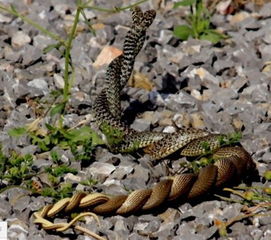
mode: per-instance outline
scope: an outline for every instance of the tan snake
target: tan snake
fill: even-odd
[[[45,229],[49,230],[64,231],[74,224],[80,218],[88,215],[95,216],[95,214],[130,214],[141,211],[154,209],[166,202],[177,200],[189,200],[235,180],[241,179],[246,172],[256,167],[251,157],[243,147],[239,146],[228,146],[224,147],[224,143],[228,141],[227,136],[218,134],[212,134],[206,131],[194,129],[188,129],[180,130],[172,134],[148,132],[136,132],[124,124],[121,119],[120,94],[132,72],[135,59],[137,55],[144,43],[147,28],[151,25],[155,16],[155,11],[151,10],[143,13],[137,6],[132,13],[132,23],[130,31],[128,32],[124,42],[123,53],[111,62],[107,70],[105,87],[98,96],[94,104],[93,109],[97,124],[106,137],[109,148],[113,151],[118,152],[130,152],[141,148],[154,159],[160,159],[165,157],[178,150],[182,156],[198,156],[212,152],[213,163],[201,168],[198,173],[187,173],[168,177],[155,184],[152,188],[136,190],[126,195],[120,195],[114,196],[101,193],[88,193],[80,192],[76,193],[70,198],[63,199],[54,204],[46,206],[39,212],[34,213],[35,223],[39,223]],[[68,223],[54,223],[48,220],[54,217],[61,212],[67,214],[78,210],[85,211]],[[79,226],[75,226],[75,229],[82,231],[98,239],[102,238]]]

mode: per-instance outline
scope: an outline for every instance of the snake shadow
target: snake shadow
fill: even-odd
[[[147,111],[153,111],[157,109],[157,105],[156,107],[150,100],[144,101],[146,102],[141,102],[138,100],[133,100],[129,105],[123,112],[122,118],[121,120],[128,126],[132,124],[138,115]],[[127,95],[123,95],[123,96],[121,97],[126,99],[130,97]]]

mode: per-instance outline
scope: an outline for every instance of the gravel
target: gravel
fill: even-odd
[[[223,16],[217,13],[213,17],[213,23],[231,38],[213,46],[210,42],[191,39],[182,42],[172,36],[172,27],[186,22],[180,16],[185,14],[183,9],[172,9],[172,1],[162,1],[157,17],[148,32],[147,40],[135,63],[135,70],[147,76],[154,86],[151,91],[126,86],[122,104],[126,109],[124,117],[136,131],[150,130],[170,132],[175,131],[176,127],[192,127],[206,129],[214,132],[229,133],[235,131],[241,131],[243,135],[242,144],[253,156],[259,171],[259,177],[252,180],[252,186],[267,187],[271,184],[263,179],[264,172],[271,168],[271,70],[267,67],[271,58],[271,2],[260,9],[249,3],[241,12]],[[4,153],[14,150],[22,154],[29,153],[35,155],[33,168],[40,170],[54,166],[49,152],[42,153],[37,146],[31,144],[27,137],[11,138],[7,133],[9,129],[30,123],[38,117],[37,107],[34,103],[36,98],[41,103],[48,104],[51,92],[62,88],[64,83],[63,76],[64,60],[59,51],[55,49],[47,53],[42,52],[44,48],[56,42],[38,31],[32,26],[1,11],[0,16],[0,109],[0,137]],[[218,235],[215,220],[227,221],[240,214],[243,205],[211,198],[195,203],[186,203],[165,209],[156,214],[99,217],[101,221],[100,228],[91,217],[81,225],[110,239],[193,239],[197,240],[214,239],[226,239]],[[71,53],[76,75],[71,90],[72,94],[67,114],[64,116],[66,125],[73,127],[83,120],[92,127],[93,118],[90,112],[93,101],[105,83],[106,65],[99,68],[92,66],[98,55],[105,46],[112,45],[121,49],[124,37],[129,28],[130,18],[129,11],[111,14],[86,9],[85,14],[97,28],[95,36],[81,20],[78,34],[74,40]],[[73,161],[71,151],[57,147],[53,149],[60,153],[61,161],[71,165],[78,170],[78,174],[66,174],[61,181],[73,183],[74,189],[102,191],[111,194],[125,194],[129,190],[148,187],[171,170],[164,161],[155,166],[147,156],[118,154],[113,154],[103,145],[95,150],[94,160],[89,166]],[[52,232],[46,232],[33,223],[33,213],[45,205],[52,202],[52,198],[33,195],[28,191],[16,187],[5,190],[0,196],[0,221],[8,221],[8,239],[49,239],[91,239],[78,232],[68,231],[63,234]],[[0,4],[14,4],[17,10],[23,13],[47,29],[58,34],[63,38],[67,38],[67,30],[71,28],[75,7],[74,1],[70,0],[57,1],[49,0],[21,1],[5,0]],[[229,239],[253,239],[266,240],[271,238],[271,220],[269,211],[265,217],[255,216],[242,221],[237,221],[229,227],[228,235]],[[119,7],[125,5],[127,1],[100,1],[96,4],[106,8]],[[99,182],[93,186],[85,186],[80,182],[92,178]],[[155,0],[142,5],[142,9],[149,9],[158,4]],[[40,174],[40,180],[46,187],[49,182],[47,174]],[[175,171],[182,159],[170,164]],[[5,187],[6,182],[2,182],[0,188]],[[231,195],[233,199],[240,199]]]

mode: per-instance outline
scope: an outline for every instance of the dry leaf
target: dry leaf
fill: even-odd
[[[109,64],[109,63],[117,57],[122,54],[122,51],[117,48],[110,46],[105,46],[97,57],[94,63],[93,62],[93,66],[98,68],[99,67],[103,65]]]
[[[146,75],[142,74],[143,73],[135,72],[132,77],[129,79],[128,84],[129,86],[137,88],[141,88],[150,91],[153,89],[153,84]]]

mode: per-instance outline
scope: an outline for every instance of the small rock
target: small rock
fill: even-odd
[[[187,128],[191,126],[191,119],[189,114],[185,112],[183,113],[178,113],[174,115],[173,119],[174,125],[175,123],[178,128],[183,128],[183,127]]]
[[[259,13],[259,15],[263,17],[263,18],[267,18],[271,16],[270,10],[271,8],[271,3],[269,2],[270,3],[265,3],[265,4],[261,9]]]
[[[126,223],[125,219],[121,219],[117,220],[114,226],[114,231],[117,232],[122,232],[120,233],[124,234],[124,236],[128,234],[129,232],[128,226],[127,225],[127,221]]]
[[[129,78],[127,85],[136,88],[141,88],[150,91],[153,89],[153,84],[150,80],[146,75],[139,72],[135,72],[130,79]]]
[[[48,203],[49,202],[44,200],[46,200],[46,198],[42,196],[37,196],[39,197],[31,197],[31,201],[28,207],[29,207],[29,209],[33,211],[37,211],[41,209],[44,205]]]
[[[27,208],[28,208],[30,200],[30,197],[28,196],[21,196],[19,195],[17,199],[15,198],[11,200],[10,199],[10,203],[13,205],[13,209],[16,210],[22,211]]]
[[[53,40],[50,37],[42,35],[38,35],[34,37],[33,40],[33,45],[37,48],[41,49],[42,50],[47,47],[51,44],[53,44]]]
[[[176,132],[176,131],[175,127],[171,126],[166,126],[163,131],[163,133],[172,133]]]
[[[98,162],[94,162],[88,170],[88,173],[92,176],[99,181],[103,181],[117,168],[111,164]]]
[[[28,232],[27,230],[28,228],[26,224],[20,220],[15,218],[14,218],[9,221],[8,234],[8,239],[13,240],[27,240],[27,236]]]
[[[15,33],[12,38],[12,46],[16,48],[19,48],[31,42],[31,38],[26,34],[22,31],[19,31]]]
[[[5,16],[1,14],[0,15],[0,23],[7,23],[11,22],[12,18]]]
[[[0,204],[0,219],[3,219],[1,220],[5,219],[10,216],[11,212],[11,207],[10,203],[5,200],[1,199]]]
[[[21,52],[19,51],[13,51],[13,49],[11,47],[7,46],[5,46],[4,51],[4,55],[6,60],[11,60],[9,61],[17,62],[18,60],[21,56]]]
[[[217,60],[214,64],[214,68],[216,71],[217,72],[218,72],[224,69],[233,67],[234,66],[234,62],[229,59],[225,60]]]
[[[111,179],[107,179],[106,181],[102,183],[102,187],[101,185],[100,188],[104,190],[102,191],[107,194],[114,195],[119,195],[123,194],[123,195],[127,194],[127,192],[123,187],[119,180]],[[99,185],[97,186],[99,187]]]
[[[271,216],[263,216],[259,218],[259,223],[264,226],[264,225],[268,225],[269,224],[270,226],[271,222]]]
[[[182,91],[178,94],[170,94],[165,100],[167,106],[170,110],[177,111],[183,106],[188,107],[193,109],[196,105],[196,99],[190,95],[183,91]]]
[[[205,128],[205,124],[202,116],[200,113],[193,113],[189,116],[191,116],[191,123],[193,128],[199,129],[203,129]]]
[[[132,124],[130,127],[135,130],[140,132],[143,131],[149,131],[150,129],[150,122],[149,122],[144,119],[136,119]]]
[[[159,112],[159,119],[158,124],[161,126],[168,126],[172,125],[172,120],[173,112],[171,111],[165,110],[161,112]]]
[[[79,176],[77,176],[71,173],[67,173],[64,177],[64,180],[67,182],[78,183],[83,179]]]
[[[235,24],[240,22],[244,20],[250,16],[251,15],[247,12],[242,11],[242,12],[237,13],[230,18],[230,24],[234,25]]]
[[[57,88],[62,89],[64,88],[64,81],[63,77],[56,73],[54,73],[54,81]]]
[[[168,208],[166,211],[161,214],[159,214],[159,217],[165,222],[176,222],[174,221],[180,217],[180,215],[179,211],[176,211],[178,210],[172,208]]]
[[[189,77],[194,78],[196,76],[198,76],[202,81],[205,87],[208,87],[209,85],[210,84],[219,85],[219,81],[218,78],[209,73],[207,70],[201,67],[201,68],[196,69],[196,68],[191,71],[188,75]]]
[[[26,45],[24,48],[23,61],[23,65],[31,65],[29,64],[33,63],[40,58],[41,58],[42,53],[40,49],[35,47],[31,45]]]
[[[35,88],[39,90],[45,95],[49,93],[48,83],[42,78],[37,78],[31,81],[29,81],[27,85],[30,87],[31,87]]]
[[[244,125],[243,121],[237,118],[234,118],[233,121],[233,125],[235,129],[240,131]]]
[[[133,172],[133,167],[131,166],[120,166],[108,177],[111,178],[112,176],[112,179],[117,179],[121,180],[122,179],[127,175],[131,174],[132,170]]]
[[[191,97],[192,96],[198,100],[202,100],[202,96],[200,92],[198,90],[194,89],[192,89],[191,93]]]

